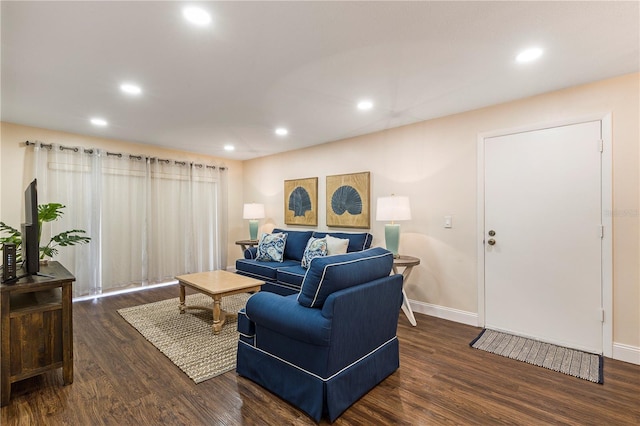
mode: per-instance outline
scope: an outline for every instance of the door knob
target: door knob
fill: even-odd
[[[488,233],[489,236],[495,236],[496,234],[497,233],[493,230],[490,230]]]
[[[488,244],[492,246],[496,244],[496,243],[495,239],[492,238],[488,240]]]

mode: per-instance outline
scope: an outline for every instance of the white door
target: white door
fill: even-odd
[[[534,338],[551,343],[602,354],[603,345],[602,276],[601,159],[601,122],[589,122],[484,139],[485,184],[484,193],[485,327]]]

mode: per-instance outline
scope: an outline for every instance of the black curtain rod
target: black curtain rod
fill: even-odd
[[[139,160],[148,159],[153,162],[154,161],[162,162],[168,164],[172,162],[176,165],[180,165],[184,166],[189,165],[200,168],[204,167],[211,169],[215,169],[217,168],[222,171],[226,171],[228,167],[223,167],[211,165],[205,165],[191,162],[156,158],[157,157],[147,157],[147,156],[128,154],[129,159],[134,159]],[[38,145],[41,147],[49,149],[53,149],[53,144],[46,144],[42,142],[32,142],[27,140],[25,143],[26,146],[34,146]],[[75,152],[79,152],[79,147],[69,147],[61,145],[59,147],[60,150],[70,150]],[[124,155],[121,153],[115,153],[106,151],[106,156],[116,156],[120,158]],[[95,149],[84,149],[83,152],[87,154],[93,154]]]
[[[32,145],[35,146],[39,144],[39,146],[48,149],[53,149],[53,144],[47,144],[40,142],[34,142],[26,141],[24,145],[28,146]],[[59,148],[61,150],[71,150],[75,152],[76,152],[80,151],[78,147],[69,147],[60,145]],[[84,153],[91,154],[95,153],[93,149],[83,149]]]

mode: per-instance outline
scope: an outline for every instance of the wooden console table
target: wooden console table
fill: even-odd
[[[0,366],[1,370],[1,406],[9,404],[12,383],[58,368],[63,368],[63,380],[65,385],[73,383],[73,343],[72,320],[72,284],[75,278],[67,269],[57,262],[50,262],[46,265],[41,265],[40,272],[49,276],[28,276],[10,284],[4,283],[0,284],[1,300],[0,312],[1,342]]]

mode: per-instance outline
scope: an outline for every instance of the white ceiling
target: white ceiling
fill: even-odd
[[[1,2],[1,117],[3,121],[129,141],[242,160],[346,138],[598,80],[640,70],[640,2],[398,2],[199,2],[213,17],[212,25],[203,29],[188,24],[181,15],[185,2],[164,1],[94,2]],[[536,45],[546,51],[539,61],[524,65],[513,61],[519,50]],[[133,99],[120,93],[119,84],[131,80],[142,86],[143,94]],[[367,112],[357,110],[355,104],[366,97],[376,104]],[[88,122],[95,115],[108,120],[109,126],[99,129]],[[284,137],[273,134],[277,125],[289,128],[290,134]],[[223,151],[224,144],[235,144],[234,152]]]

